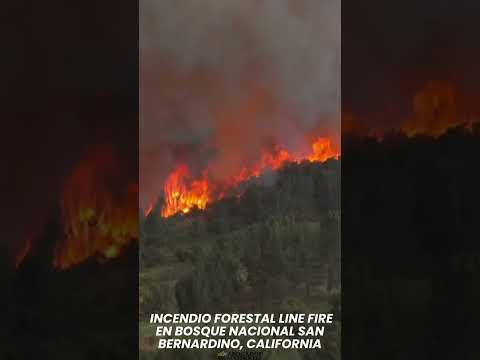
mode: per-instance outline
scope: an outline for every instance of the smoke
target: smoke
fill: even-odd
[[[278,142],[294,150],[305,146],[305,137],[314,130],[340,136],[340,52],[341,28],[340,0],[161,0],[140,0],[140,197],[142,205],[160,193],[165,175],[179,161],[186,162],[199,171],[208,164],[214,177],[228,176],[257,157],[262,147],[271,142]]]

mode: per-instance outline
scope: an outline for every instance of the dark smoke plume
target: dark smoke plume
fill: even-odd
[[[255,159],[267,142],[277,142],[291,149],[301,149],[307,145],[306,137],[314,131],[325,135],[340,137],[340,0],[223,0],[184,1],[172,0],[140,0],[140,173],[141,205],[160,194],[165,176],[177,162],[185,162],[198,172],[208,164],[214,176],[219,178],[231,175],[241,166]]]

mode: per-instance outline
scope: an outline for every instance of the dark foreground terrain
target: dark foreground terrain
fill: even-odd
[[[400,133],[387,134],[383,140],[352,136],[343,138],[342,179],[342,357],[346,359],[478,359],[478,343],[475,329],[480,317],[478,303],[480,299],[479,274],[480,249],[478,223],[480,216],[480,171],[478,165],[480,150],[480,127],[478,123],[471,129],[460,127],[451,129],[438,138],[419,136],[408,138]]]
[[[133,359],[138,357],[138,275],[138,242],[134,240],[122,256],[105,263],[100,263],[93,257],[80,265],[64,270],[54,269],[53,264],[52,250],[57,240],[61,239],[63,227],[58,222],[59,215],[54,214],[51,222],[47,225],[43,234],[35,241],[35,245],[16,270],[8,257],[2,257],[1,270],[2,288],[1,307],[4,312],[0,329],[0,359],[10,360],[51,359]]]

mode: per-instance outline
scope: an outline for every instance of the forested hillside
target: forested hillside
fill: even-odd
[[[340,264],[340,160],[330,160],[324,163],[304,163],[287,165],[276,172],[267,173],[244,184],[235,195],[214,203],[205,210],[194,211],[188,214],[165,218],[161,217],[161,199],[149,216],[141,218],[140,262],[141,266],[140,289],[140,315],[143,320],[149,313],[166,311],[183,312],[277,312],[285,311],[316,312],[334,311],[339,318]],[[327,359],[339,356],[339,327],[327,339],[327,349],[316,355],[311,351],[303,358]],[[157,359],[164,359],[167,354],[156,353]]]

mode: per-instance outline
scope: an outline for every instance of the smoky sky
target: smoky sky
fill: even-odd
[[[466,93],[479,93],[480,75],[478,64],[480,60],[480,48],[478,44],[480,2],[472,0],[424,0],[385,1],[377,0],[363,1],[343,0],[342,5],[342,109],[359,115],[365,126],[373,129],[395,127],[401,123],[412,109],[414,94],[430,80],[447,81]]]
[[[165,176],[178,161],[190,162],[191,167],[201,169],[208,164],[215,177],[229,176],[258,155],[267,138],[293,149],[305,146],[305,135],[313,131],[338,136],[340,131],[340,88],[341,0],[243,0],[166,1],[140,0],[140,201],[149,201],[160,193]]]
[[[59,204],[64,183],[89,148],[98,144],[111,144],[119,151],[123,166],[127,167],[130,178],[117,180],[128,184],[136,179],[138,172],[138,125],[136,117],[138,112],[138,3],[105,1],[94,3],[80,2],[73,5],[57,0],[46,3],[13,2],[6,4],[4,25],[6,26],[2,59],[2,84],[0,88],[2,124],[0,147],[4,173],[0,182],[3,188],[1,215],[2,223],[1,246],[5,245],[15,254],[28,239],[33,240],[39,236],[46,221],[56,214],[55,207]]]

